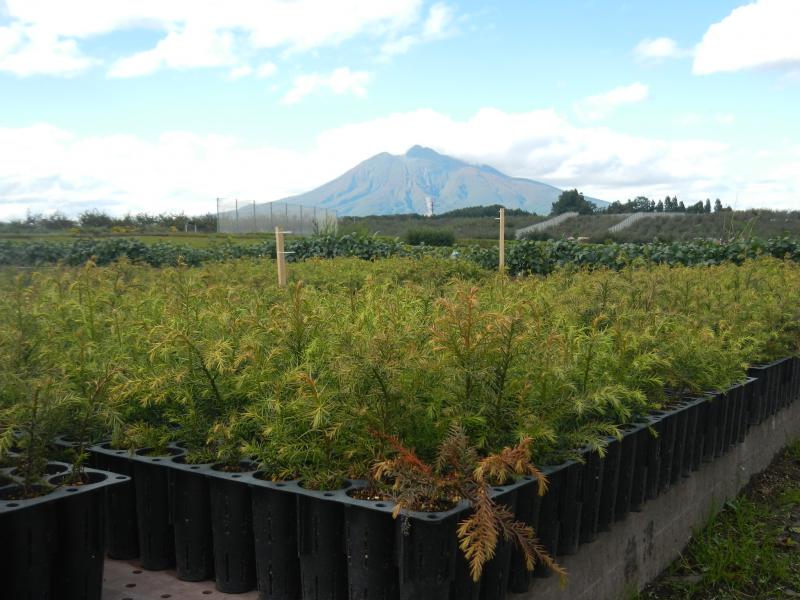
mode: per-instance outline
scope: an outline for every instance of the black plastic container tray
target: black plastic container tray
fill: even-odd
[[[175,565],[174,532],[171,510],[171,491],[167,464],[172,457],[182,455],[185,451],[173,445],[168,446],[167,455],[151,455],[148,447],[133,451],[112,448],[107,442],[88,448],[91,453],[119,459],[127,459],[132,467],[137,521],[139,556],[142,567],[147,570],[165,570]],[[121,515],[109,515],[113,519]],[[113,521],[109,527],[115,527]]]
[[[139,556],[138,522],[136,504],[136,492],[134,479],[134,463],[128,459],[126,451],[115,450],[107,443],[100,446],[105,449],[110,453],[99,453],[94,446],[89,448],[93,464],[97,468],[123,474],[132,477],[130,481],[109,489],[106,495],[106,555],[113,559],[124,560],[134,559]]]
[[[304,488],[300,481],[271,481],[258,472],[246,472],[236,479],[253,487],[254,499],[266,494],[274,508],[279,501],[278,514],[287,515],[291,509],[290,502],[277,500],[283,495],[296,498],[298,530],[296,540],[285,527],[283,533],[290,549],[295,542],[300,564],[300,585],[305,595],[321,598],[379,599],[400,598],[450,598],[455,581],[455,569],[458,552],[455,528],[470,508],[465,500],[447,511],[433,512],[404,511],[396,520],[393,515],[395,504],[390,500],[368,500],[352,497],[353,491],[367,487],[365,481],[349,480],[341,490],[319,491]],[[487,564],[485,574],[487,581],[491,581],[483,597],[492,598],[489,589],[507,588],[510,569],[511,547],[498,549],[496,560]],[[260,570],[264,561],[280,563],[277,573],[282,574],[279,589],[272,588],[272,598],[290,597],[289,592],[297,584],[291,574],[292,556],[280,558],[272,548],[268,556],[258,552],[256,561]],[[492,498],[514,508],[517,490],[536,484],[532,477],[525,477],[511,484],[492,488]],[[260,578],[259,588],[266,599],[267,590]],[[255,529],[257,547],[261,527],[257,524]],[[254,510],[258,521],[260,510]]]
[[[495,561],[486,565],[482,582],[471,583],[457,547],[456,526],[470,511],[465,501],[449,510],[433,513],[406,511],[397,520],[392,517],[393,501],[354,499],[352,491],[366,487],[365,481],[349,480],[342,489],[329,491],[308,490],[298,481],[271,481],[247,463],[239,473],[219,470],[212,465],[192,465],[182,462],[182,449],[172,447],[175,456],[159,457],[135,455],[106,448],[104,452],[143,465],[166,465],[171,473],[164,496],[174,495],[177,488],[196,490],[186,497],[210,499],[192,507],[198,511],[187,517],[168,501],[167,519],[171,528],[180,520],[201,523],[206,513],[212,523],[220,521],[219,507],[227,520],[225,531],[213,531],[217,577],[222,565],[227,572],[234,568],[242,592],[256,581],[262,599],[286,599],[306,596],[328,600],[388,600],[423,597],[435,599],[472,598],[492,599],[502,597],[504,589],[527,591],[532,580],[515,550],[499,546]],[[654,497],[743,440],[749,428],[800,397],[800,359],[792,357],[749,368],[750,379],[723,391],[674,400],[665,410],[656,411],[623,430],[621,439],[609,438],[605,456],[584,450],[582,460],[542,468],[550,483],[548,493],[540,497],[533,478],[493,489],[493,497],[513,509],[517,518],[532,526],[543,546],[553,557],[571,554],[632,510],[640,510],[647,499]],[[207,534],[193,528],[188,546],[208,572]],[[548,572],[540,566],[535,575],[546,576]],[[220,549],[218,539],[227,539]],[[175,539],[182,537],[175,528]]]
[[[214,577],[217,589],[224,593],[242,593],[254,589],[256,585],[252,516],[249,487],[242,484],[245,476],[255,471],[251,463],[243,464],[241,473],[224,471],[212,464],[193,464],[185,462],[186,450],[173,442],[167,446],[166,454],[152,455],[147,448],[131,451],[112,449],[106,443],[92,447],[92,451],[103,455],[129,459],[133,464],[139,522],[138,527],[142,566],[150,570],[160,570],[175,565],[180,579],[196,581]]]
[[[10,497],[18,483],[7,485],[0,490],[0,538],[3,542],[0,552],[0,560],[8,573],[3,583],[8,598],[32,598],[68,600],[100,600],[102,593],[102,580],[104,553],[104,494],[112,486],[130,481],[127,476],[89,468],[81,469],[86,481],[79,485],[70,485],[64,482],[70,475],[71,464],[54,461],[48,463],[43,485],[53,490],[38,497],[26,499],[14,499]],[[11,469],[2,469],[12,482],[19,482]]]
[[[44,495],[26,499],[6,499],[19,480],[13,475],[14,468],[1,469],[12,481],[12,485],[6,485],[0,495],[0,516],[6,515],[36,506],[87,493],[114,485],[126,482],[131,479],[127,476],[91,468],[82,469],[90,478],[96,476],[97,480],[76,486],[62,485],[54,486],[52,491]],[[46,483],[52,485],[51,481],[60,477],[69,472],[71,465],[60,461],[48,461],[48,468],[48,473],[45,478]]]

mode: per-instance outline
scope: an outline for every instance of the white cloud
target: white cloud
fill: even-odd
[[[267,62],[262,64],[256,69],[255,73],[258,78],[267,78],[273,76],[277,72],[278,68],[273,62]]]
[[[57,208],[73,213],[95,206],[119,214],[132,211],[201,213],[214,210],[214,196],[267,201],[306,191],[336,177],[360,161],[383,151],[401,153],[418,143],[472,162],[489,164],[509,174],[544,181],[563,188],[576,187],[595,198],[623,200],[641,194],[657,197],[676,194],[684,201],[719,197],[727,204],[734,204],[738,195],[738,207],[757,206],[800,209],[800,146],[773,147],[766,156],[760,148],[734,147],[710,139],[656,139],[623,134],[604,127],[575,125],[551,109],[514,114],[486,107],[462,121],[425,108],[323,131],[310,148],[300,151],[263,144],[253,146],[233,137],[167,132],[152,140],[133,135],[81,136],[44,124],[30,127],[0,129],[0,218],[24,215],[26,208],[44,211]]]
[[[797,27],[800,22],[800,4],[795,0],[760,0],[737,8],[721,21],[710,26],[696,50],[692,71],[699,75],[750,69],[783,67],[791,70],[800,68],[800,37],[797,32]]]
[[[72,76],[87,69],[94,64],[95,60],[82,54],[75,40],[62,37],[41,28],[12,23],[8,26],[0,27],[0,71],[6,71],[22,77],[45,74],[63,76]]]
[[[240,65],[231,69],[228,76],[233,80],[237,80],[249,76],[253,74],[254,70],[251,66],[247,65]]]
[[[427,17],[419,32],[404,35],[389,40],[381,48],[382,57],[387,58],[391,56],[406,53],[413,46],[432,41],[443,39],[452,35],[456,32],[455,25],[455,10],[447,4],[438,3],[431,6]]]
[[[162,68],[183,69],[206,67],[229,66],[235,64],[234,39],[231,33],[205,29],[193,28],[169,32],[153,49],[140,52],[121,59],[112,65],[107,74],[111,77],[135,77],[150,74]]]
[[[149,74],[159,69],[228,66],[239,66],[260,51],[280,49],[290,53],[307,51],[336,45],[360,36],[379,44],[399,38],[423,19],[423,0],[276,0],[229,0],[225,2],[200,2],[193,0],[5,0],[7,29],[19,28],[36,32],[48,42],[49,54],[39,47],[34,67],[20,67],[21,58],[3,52],[2,48],[8,45],[9,31],[4,32],[0,48],[0,69],[18,73],[59,73],[83,70],[91,64],[80,53],[78,42],[94,37],[125,30],[147,29],[164,33],[164,37],[152,48],[119,58],[112,66],[109,74],[116,77],[129,77]],[[452,17],[451,9],[442,4],[432,7],[419,35],[433,40]]]
[[[617,87],[605,93],[588,97],[576,105],[576,111],[582,119],[592,121],[604,119],[619,106],[643,102],[649,96],[649,89],[647,85],[637,82],[630,85]]]
[[[256,68],[246,64],[237,66],[231,69],[229,73],[229,78],[233,80],[237,80],[245,77],[254,76],[260,79],[268,78],[274,75],[278,69],[274,63],[270,62],[267,62],[260,65]]]
[[[652,39],[648,38],[641,41],[634,49],[634,56],[641,62],[650,62],[668,59],[685,57],[691,55],[692,51],[680,48],[677,44],[675,40],[667,37],[660,37]]]
[[[297,103],[307,96],[323,89],[327,89],[337,95],[350,94],[361,97],[365,96],[367,92],[366,87],[371,78],[370,73],[363,71],[353,71],[346,67],[340,67],[327,74],[316,73],[300,75],[294,78],[292,88],[283,96],[281,103],[288,105]]]

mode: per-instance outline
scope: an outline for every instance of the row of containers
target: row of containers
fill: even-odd
[[[189,581],[215,580],[218,591],[239,594],[257,588],[262,600],[400,600],[425,598],[430,600],[501,599],[509,592],[525,592],[535,586],[536,578],[551,576],[542,565],[529,573],[520,554],[510,543],[501,542],[478,584],[473,582],[457,541],[456,529],[470,509],[465,503],[443,513],[407,512],[394,520],[391,501],[360,500],[352,492],[365,486],[364,481],[348,481],[343,490],[311,491],[297,481],[272,482],[251,464],[241,463],[239,470],[186,462],[183,448],[173,445],[165,455],[155,456],[145,448],[132,453],[101,444],[92,448],[95,470],[117,485],[100,485],[93,495],[89,485],[77,493],[94,498],[82,521],[61,497],[56,498],[59,538],[93,532],[111,559],[138,559],[145,570],[175,569],[178,579]],[[621,438],[610,438],[603,454],[585,448],[578,459],[541,469],[549,480],[549,492],[539,497],[537,482],[530,477],[493,489],[494,499],[510,508],[518,519],[533,527],[544,548],[554,557],[570,555],[653,498],[744,440],[749,430],[800,397],[800,360],[792,357],[749,369],[749,379],[724,391],[678,400],[625,429]],[[48,560],[85,581],[75,596],[60,590],[56,598],[93,600],[101,597],[102,566],[93,547],[91,560],[64,562],[62,544],[46,543],[27,552],[57,552]],[[46,535],[30,515],[20,520],[10,553],[20,556],[27,526],[36,529],[35,539],[44,542]],[[18,569],[12,573],[29,580],[33,593],[10,596],[30,600],[50,597],[36,592],[36,582]],[[46,556],[29,556],[29,566]],[[17,503],[15,514],[21,516],[24,502]],[[11,559],[3,565],[22,564]]]

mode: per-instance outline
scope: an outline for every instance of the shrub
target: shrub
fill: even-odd
[[[416,246],[422,245],[435,246],[452,246],[456,240],[453,231],[438,229],[426,229],[420,228],[418,229],[411,229],[406,233],[405,240],[409,245]]]

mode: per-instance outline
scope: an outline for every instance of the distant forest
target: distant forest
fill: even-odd
[[[212,213],[196,216],[188,216],[182,213],[174,214],[166,213],[155,215],[144,213],[133,215],[129,214],[122,217],[115,217],[98,210],[90,210],[82,213],[76,218],[72,218],[58,211],[48,215],[34,213],[30,213],[23,219],[0,222],[0,232],[9,233],[45,233],[70,231],[90,233],[95,232],[134,233],[183,231],[216,232],[217,224],[217,215]]]

